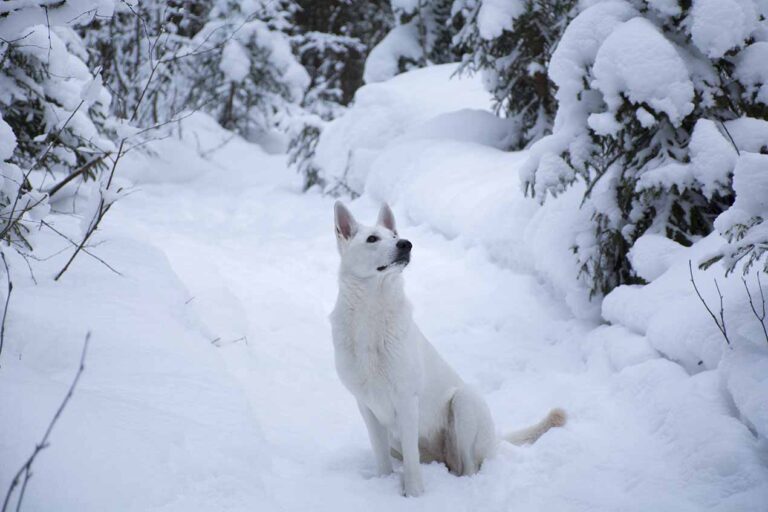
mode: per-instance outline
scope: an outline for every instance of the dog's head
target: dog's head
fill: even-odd
[[[342,272],[362,279],[385,275],[393,272],[400,272],[409,263],[412,245],[410,241],[399,238],[396,229],[394,215],[387,204],[383,204],[380,210],[377,222],[374,226],[368,226],[358,223],[349,211],[341,202],[337,201],[335,205],[335,230],[338,250],[341,256],[341,266]]]

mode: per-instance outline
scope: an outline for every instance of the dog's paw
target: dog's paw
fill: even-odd
[[[390,475],[395,472],[391,464],[390,464],[386,466],[378,466],[377,473],[377,477],[385,477]]]
[[[403,479],[403,496],[408,497],[418,497],[424,494],[424,486],[422,482],[420,476],[416,478]]]

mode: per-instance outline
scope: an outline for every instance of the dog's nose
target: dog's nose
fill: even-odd
[[[408,240],[406,239],[402,239],[397,242],[396,246],[399,250],[403,251],[408,252],[410,251],[412,247],[412,243]]]

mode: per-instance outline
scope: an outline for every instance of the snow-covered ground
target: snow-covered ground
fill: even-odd
[[[665,298],[683,308],[685,283],[675,282],[672,257],[653,271],[664,278],[657,296],[630,296],[648,292],[628,288],[605,304],[612,325],[601,323],[593,315],[574,315],[574,295],[557,287],[558,272],[541,255],[559,241],[542,231],[553,211],[544,211],[520,194],[517,168],[526,155],[504,152],[490,116],[477,109],[477,82],[467,81],[462,89],[453,82],[447,111],[417,112],[410,126],[399,116],[387,142],[368,148],[357,178],[363,193],[350,207],[362,219],[373,219],[381,199],[392,202],[402,233],[414,243],[414,258],[405,275],[420,328],[450,363],[486,397],[500,430],[512,430],[536,420],[554,405],[566,408],[571,421],[528,447],[505,446],[473,477],[454,478],[442,465],[424,466],[426,494],[417,500],[400,497],[398,476],[378,478],[364,427],[353,400],[335,375],[328,317],[335,299],[337,257],[332,229],[332,197],[300,192],[300,182],[282,157],[227,135],[202,115],[185,124],[183,141],[168,139],[156,143],[154,157],[133,156],[120,171],[137,189],[117,204],[105,220],[96,253],[124,275],[118,276],[84,254],[58,284],[48,278],[63,262],[63,253],[36,265],[36,287],[22,261],[11,260],[15,282],[0,373],[0,491],[4,489],[43,432],[74,374],[85,331],[93,332],[82,381],[35,467],[25,495],[25,511],[393,510],[544,511],[764,511],[768,505],[768,448],[765,441],[765,400],[747,411],[723,378],[714,355],[700,369],[663,349],[671,342],[649,326]],[[368,108],[407,112],[407,95],[438,95],[450,74],[446,67],[398,76],[386,102],[368,89]],[[78,221],[62,214],[56,222],[64,232],[76,232]],[[450,128],[461,125],[486,127],[484,136]],[[767,371],[751,373],[759,386]],[[41,240],[52,248],[64,241]]]

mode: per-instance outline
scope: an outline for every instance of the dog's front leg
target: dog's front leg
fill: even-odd
[[[419,439],[418,396],[412,395],[403,397],[396,408],[397,422],[400,436],[403,459],[403,489],[405,495],[413,497],[421,495],[424,491],[421,474],[420,461],[420,455],[418,443]]]
[[[388,434],[386,429],[367,406],[358,401],[358,406],[367,428],[371,444],[376,458],[379,476],[387,475],[393,472],[392,463],[390,457],[390,448]]]

